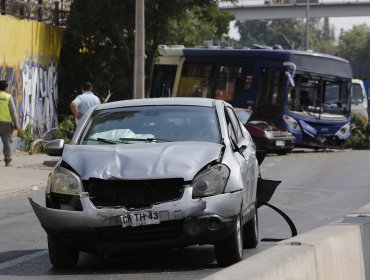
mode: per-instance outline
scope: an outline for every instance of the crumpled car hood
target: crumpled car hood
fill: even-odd
[[[186,181],[192,180],[198,171],[207,164],[219,158],[223,145],[209,142],[174,142],[170,143],[127,144],[119,145],[65,145],[62,156],[62,160],[71,166],[80,176],[82,180],[88,180],[90,177],[102,179],[151,179],[174,178],[182,178]]]

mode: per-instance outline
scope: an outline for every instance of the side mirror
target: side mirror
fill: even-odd
[[[64,144],[64,139],[58,139],[48,142],[45,146],[45,153],[50,156],[61,156],[63,152]]]
[[[294,78],[296,70],[297,67],[295,66],[297,65],[292,62],[283,62],[283,64],[286,68],[287,66],[287,69],[291,75],[292,78]]]
[[[256,152],[256,156],[258,163],[259,167],[261,165],[266,156],[266,151],[264,150],[257,150]]]
[[[246,145],[241,145],[243,146],[239,147],[239,151],[242,155],[243,154],[247,147]]]

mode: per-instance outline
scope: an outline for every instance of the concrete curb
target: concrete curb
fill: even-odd
[[[204,279],[210,280],[229,279],[237,280],[241,279],[266,280],[307,279],[307,280],[350,279],[370,279],[370,204],[369,204],[350,214],[337,221],[308,232],[280,242],[275,246],[225,269],[218,272]]]

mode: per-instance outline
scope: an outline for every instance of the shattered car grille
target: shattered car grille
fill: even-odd
[[[93,204],[98,207],[124,207],[127,209],[134,209],[147,208],[154,204],[177,200],[182,197],[184,189],[184,180],[180,178],[168,179],[142,180],[106,180],[94,178],[90,178],[89,180],[84,182],[84,188],[88,193]]]

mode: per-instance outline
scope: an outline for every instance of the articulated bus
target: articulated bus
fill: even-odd
[[[344,142],[350,135],[351,82],[352,76],[352,70],[348,61],[339,57],[307,51],[284,50],[280,48],[238,49],[213,47],[187,48],[180,46],[159,46],[159,54],[154,69],[150,97],[172,96],[176,97],[192,97],[196,96],[220,99],[227,101],[235,107],[253,109],[252,119],[266,121],[272,123],[281,129],[288,130],[296,137],[296,146],[322,147],[337,146]]]

